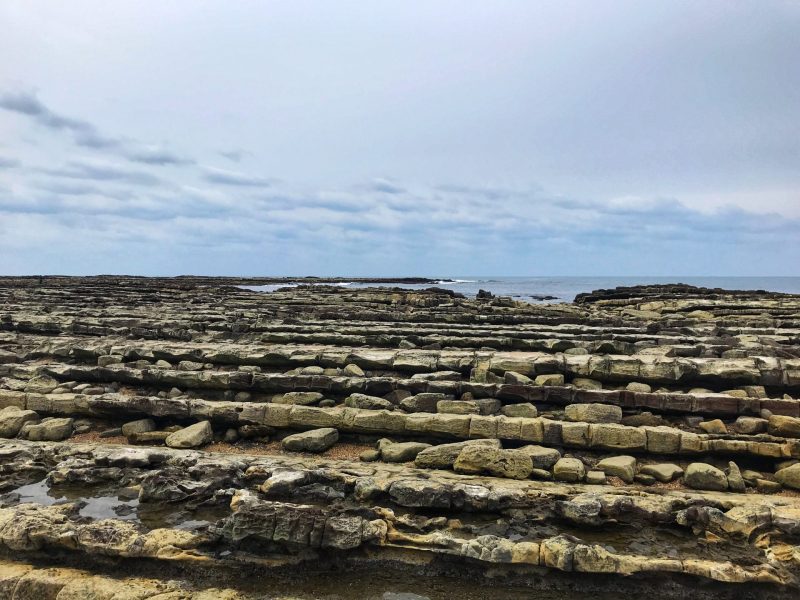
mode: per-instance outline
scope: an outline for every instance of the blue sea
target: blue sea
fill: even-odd
[[[800,277],[704,277],[674,276],[664,277],[642,276],[608,277],[537,277],[456,276],[443,278],[435,286],[450,289],[470,297],[474,296],[482,289],[490,292],[497,296],[509,296],[515,299],[530,302],[539,302],[531,296],[552,296],[557,299],[548,302],[572,302],[577,294],[598,289],[647,284],[660,284],[681,283],[704,287],[737,290],[762,290],[800,294]],[[241,286],[256,291],[271,292],[287,285],[264,285],[262,286]],[[375,287],[375,284],[363,284],[352,282],[343,282],[334,284],[351,289],[369,287]],[[432,286],[428,284],[420,285],[408,284],[387,284],[391,287],[400,287],[408,289],[423,289]]]

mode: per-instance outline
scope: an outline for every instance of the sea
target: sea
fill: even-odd
[[[434,286],[453,290],[473,298],[481,289],[498,296],[508,296],[518,300],[535,303],[548,302],[572,302],[577,294],[595,290],[634,285],[683,283],[700,287],[717,288],[732,290],[761,290],[800,294],[800,277],[793,276],[775,277],[742,276],[736,277],[712,276],[632,276],[610,277],[599,276],[585,277],[574,276],[550,277],[455,276],[441,278],[434,284],[383,284],[384,287],[398,287],[406,289],[422,289]],[[281,288],[296,286],[300,283],[240,287],[256,291],[271,292]],[[352,289],[372,287],[377,285],[344,281],[331,284]],[[539,297],[552,297],[541,301]]]

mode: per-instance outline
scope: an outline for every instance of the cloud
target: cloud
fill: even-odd
[[[404,192],[407,190],[391,180],[382,178],[374,178],[367,188],[375,191],[390,194],[399,194]]]
[[[148,147],[136,148],[125,151],[125,156],[132,161],[152,165],[184,165],[193,164],[195,161],[189,158],[181,156],[157,146],[152,146]]]
[[[224,185],[248,187],[271,187],[276,181],[262,177],[247,175],[242,173],[211,167],[204,167],[204,178],[207,182]]]
[[[11,92],[0,95],[0,108],[28,116],[32,118],[41,125],[51,129],[60,130],[68,130],[76,132],[85,132],[94,131],[94,127],[88,122],[63,116],[52,111],[39,101],[34,94],[27,92]]]
[[[138,185],[153,186],[162,183],[160,179],[147,172],[130,169],[124,166],[108,162],[75,160],[68,162],[66,166],[58,168],[42,168],[39,172],[55,177],[73,179],[78,179],[111,182],[121,182]]]
[[[245,156],[252,155],[252,153],[248,151],[240,149],[232,149],[234,150],[219,151],[219,155],[223,156],[233,162],[239,163]]]
[[[18,167],[22,164],[19,160],[0,156],[0,169],[9,169]]]
[[[197,273],[340,273],[369,275],[392,272],[409,274],[474,273],[564,274],[597,273],[697,274],[741,272],[742,265],[774,265],[773,272],[800,260],[796,235],[800,220],[730,208],[709,212],[695,211],[673,198],[627,198],[602,201],[572,200],[550,194],[538,187],[522,188],[405,185],[397,182],[395,193],[377,193],[366,185],[320,190],[301,189],[279,181],[267,189],[240,184],[242,174],[235,174],[233,186],[182,185],[161,181],[142,184],[135,171],[116,165],[72,161],[60,170],[37,171],[37,178],[0,193],[0,228],[12,221],[24,229],[5,230],[6,240],[0,234],[0,252],[22,248],[36,256],[37,225],[67,241],[64,252],[84,261],[82,269],[153,271],[147,262],[120,263],[114,269],[89,255],[89,248],[107,248],[109,252],[142,257],[154,246]]]
[[[145,144],[134,139],[120,136],[111,136],[101,133],[96,126],[85,120],[70,118],[53,111],[41,102],[34,93],[18,91],[0,94],[0,108],[30,117],[38,124],[51,130],[60,131],[65,130],[71,132],[76,145],[86,148],[108,151],[133,162],[156,166],[180,166],[193,164],[195,160],[177,154],[159,146]]]

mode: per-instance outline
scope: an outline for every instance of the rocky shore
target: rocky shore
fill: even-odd
[[[104,277],[0,278],[0,598],[30,599],[392,598],[404,591],[430,598],[530,597],[559,598],[655,593],[660,597],[797,598],[800,581],[800,296],[756,291],[725,291],[681,285],[629,287],[583,293],[571,304],[528,304],[482,292],[472,300],[423,279],[361,281],[377,287],[350,290],[325,279],[265,294],[236,286],[289,283],[284,279]],[[401,283],[431,283],[429,290],[402,290]]]

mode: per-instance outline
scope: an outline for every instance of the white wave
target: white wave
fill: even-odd
[[[276,284],[254,285],[249,286],[247,285],[240,285],[235,287],[252,291],[270,293],[282,288],[291,288],[298,287],[298,284],[294,283],[287,283],[283,284]]]
[[[474,283],[478,282],[475,280],[448,279],[443,280],[439,280],[434,283],[442,285],[445,284],[451,284]]]

